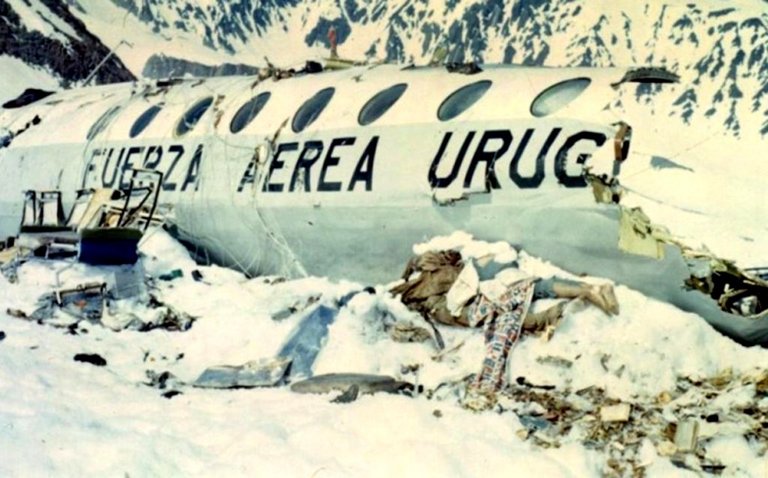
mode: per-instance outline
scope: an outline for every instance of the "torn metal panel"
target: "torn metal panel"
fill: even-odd
[[[605,175],[601,175],[599,176],[592,174],[587,170],[584,175],[587,182],[591,187],[596,202],[606,204],[619,204],[624,193],[624,190],[621,186],[617,178],[609,178]]]
[[[394,393],[399,393],[403,391],[411,391],[415,389],[413,384],[403,381],[399,381],[392,377],[384,375],[361,374],[353,373],[331,373],[313,377],[294,383],[290,387],[291,391],[297,393],[314,393],[318,394],[327,393],[334,391],[343,391],[347,390],[352,386],[357,386],[362,394],[371,394],[379,392]]]
[[[65,289],[59,290],[54,293],[54,304],[63,311],[79,319],[94,320],[100,320],[103,314],[106,289],[106,283],[88,283],[69,289]]]
[[[665,245],[671,245],[678,249],[686,263],[690,275],[683,284],[688,290],[696,290],[710,297],[723,312],[751,319],[761,319],[768,318],[768,281],[756,273],[738,268],[733,261],[718,257],[709,251],[691,248],[670,233],[666,228],[652,223],[648,217],[640,208],[621,208],[619,248],[626,252],[663,260]]]
[[[634,254],[641,255],[657,259],[664,259],[664,246],[665,242],[663,238],[669,235],[668,231],[653,224],[645,213],[639,208],[630,208],[620,207],[621,214],[619,224],[619,240],[618,245],[621,250]]]
[[[641,67],[637,68],[629,69],[620,81],[612,84],[614,88],[624,83],[658,83],[662,84],[669,83],[678,83],[680,79],[678,75],[660,67]]]
[[[264,359],[249,362],[243,365],[237,366],[225,365],[207,368],[192,385],[200,388],[215,388],[219,389],[236,388],[268,387],[278,385],[286,374],[291,364],[290,359],[280,358]]]

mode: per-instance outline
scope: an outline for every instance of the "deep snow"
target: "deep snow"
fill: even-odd
[[[153,277],[180,268],[184,276],[171,281],[156,281],[158,297],[173,306],[199,318],[189,331],[114,332],[98,324],[82,324],[78,335],[68,335],[65,330],[8,316],[5,309],[34,310],[36,297],[58,286],[70,286],[93,280],[110,281],[113,269],[58,262],[31,261],[21,266],[17,285],[0,278],[0,328],[7,336],[0,343],[0,450],[0,476],[506,476],[513,471],[522,476],[603,476],[608,454],[588,447],[577,435],[560,437],[560,447],[545,449],[521,438],[521,424],[515,413],[492,411],[475,413],[462,409],[454,393],[410,397],[378,394],[347,404],[328,403],[334,395],[298,395],[286,389],[205,390],[179,384],[182,394],[166,400],[158,389],[145,385],[147,371],[169,372],[189,384],[208,366],[243,363],[273,356],[302,315],[301,311],[279,322],[271,316],[314,295],[325,303],[361,286],[312,278],[282,282],[272,278],[248,279],[228,269],[195,266],[184,249],[161,230],[153,230],[141,246],[145,271]],[[716,333],[701,319],[618,285],[616,292],[623,310],[612,319],[593,307],[573,303],[551,341],[527,335],[512,353],[510,376],[575,392],[590,386],[604,387],[607,397],[633,403],[650,403],[663,392],[673,390],[678,377],[707,378],[730,368],[735,377],[759,373],[768,358],[768,350],[743,348]],[[419,323],[420,319],[378,287],[375,295],[359,294],[342,310],[314,367],[314,373],[357,372],[385,374],[422,384],[427,390],[477,371],[484,352],[481,331],[441,327],[449,349],[464,340],[464,345],[440,362],[431,359],[437,353],[432,343],[394,343],[382,329],[380,310],[389,310],[397,319]],[[765,447],[745,440],[739,431],[724,431],[707,442],[707,451],[727,465],[725,476],[758,476],[765,471]],[[457,233],[430,246],[462,248],[464,255],[515,254],[506,244],[476,242],[466,233]],[[660,455],[650,437],[642,444],[639,460],[650,476],[680,476],[685,472]],[[568,274],[521,251],[519,259],[521,270],[539,276]],[[753,387],[719,397],[726,409],[738,400],[756,400]],[[98,353],[108,361],[104,368],[72,361],[76,353]],[[193,269],[201,271],[205,283],[191,279]],[[553,358],[571,362],[570,368],[559,367]],[[416,376],[402,367],[418,365]]]

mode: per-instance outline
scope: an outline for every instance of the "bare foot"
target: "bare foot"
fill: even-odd
[[[614,292],[612,284],[604,284],[599,286],[588,286],[581,296],[599,308],[605,313],[609,315],[617,315],[619,312],[619,305]]]

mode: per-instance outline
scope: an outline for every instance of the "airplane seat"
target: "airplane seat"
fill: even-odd
[[[58,191],[30,191],[24,192],[24,201],[20,231],[23,233],[39,233],[54,232],[66,229],[63,208],[61,200],[61,193]]]
[[[37,195],[36,191],[24,191],[24,198],[21,227],[22,231],[26,227],[33,227],[39,225],[37,207]]]
[[[134,169],[128,189],[110,190],[111,194],[102,193],[101,199],[94,204],[98,221],[80,229],[80,245],[78,259],[82,262],[98,265],[134,264],[138,259],[138,243],[153,219],[157,205],[162,177],[162,173],[150,170]]]
[[[77,190],[74,202],[66,223],[68,228],[72,230],[76,230],[83,219],[88,208],[89,203],[95,192],[95,190],[91,188],[87,189],[83,189]]]

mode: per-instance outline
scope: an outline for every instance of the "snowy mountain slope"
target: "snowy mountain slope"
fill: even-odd
[[[135,76],[140,77],[149,59],[155,55],[162,54],[171,58],[182,58],[206,65],[214,65],[226,63],[235,63],[260,64],[262,59],[254,63],[255,59],[242,54],[240,60],[225,51],[218,51],[204,46],[196,32],[169,28],[164,30],[143,21],[141,16],[135,16],[125,9],[123,3],[99,0],[68,0],[72,13],[86,23],[89,30],[117,54]]]
[[[88,31],[82,21],[72,15],[65,4],[57,0],[0,0],[0,53],[0,57],[13,58],[23,62],[36,73],[24,73],[27,80],[26,87],[39,87],[50,88],[53,80],[65,87],[85,80],[111,51]],[[116,56],[112,56],[99,68],[94,77],[94,83],[108,83],[135,79]],[[18,83],[20,76],[15,68],[10,67],[10,61],[4,61],[0,73],[5,82]]]
[[[296,63],[310,56],[326,54],[329,45],[328,30],[335,28],[342,56],[422,63],[427,62],[439,46],[447,49],[450,61],[508,62],[529,65],[563,66],[584,65],[602,66],[650,65],[667,67],[681,75],[683,86],[675,90],[670,113],[689,123],[697,117],[712,118],[731,133],[768,135],[768,1],[746,0],[724,4],[714,1],[690,3],[675,1],[613,2],[608,4],[574,0],[513,2],[472,0],[441,2],[420,1],[350,0],[271,1],[110,0],[133,21],[140,22],[157,35],[183,37],[209,51],[235,55],[242,62],[261,65],[264,56],[277,63]],[[100,0],[74,0],[84,9],[81,17],[88,25],[97,21]],[[652,106],[657,92],[641,85],[635,92],[635,100]],[[194,61],[198,48],[181,55]]]
[[[56,90],[60,85],[59,80],[53,76],[46,70],[34,67],[17,58],[5,55],[0,56],[0,78],[2,78],[2,88],[0,88],[0,104],[15,98],[19,96],[26,89],[32,87],[49,91]]]

